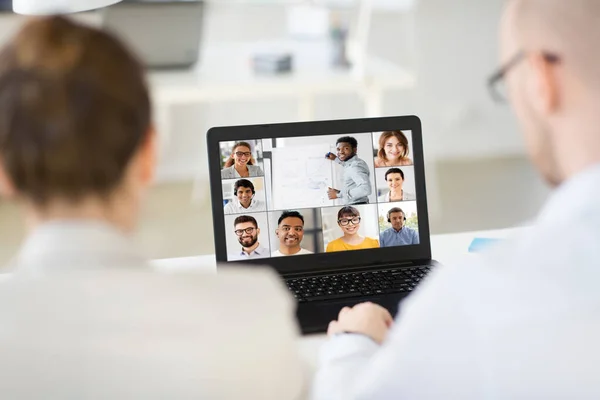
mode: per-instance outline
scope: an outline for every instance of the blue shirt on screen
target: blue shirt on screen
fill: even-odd
[[[380,247],[388,247],[406,245],[419,244],[419,236],[417,231],[411,228],[403,227],[400,231],[396,231],[393,227],[386,230],[380,234]]]

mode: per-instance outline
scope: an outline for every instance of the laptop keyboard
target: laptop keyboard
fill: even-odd
[[[338,299],[403,292],[411,292],[424,277],[430,272],[431,266],[417,266],[360,272],[287,279],[286,284],[299,303],[307,302]]]

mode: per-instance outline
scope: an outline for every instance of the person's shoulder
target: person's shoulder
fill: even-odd
[[[378,246],[379,244],[379,243],[378,239],[372,238],[370,237],[366,237],[365,240],[365,244],[369,245],[370,246]]]
[[[361,158],[357,156],[354,157],[355,161],[355,165],[363,167],[368,168],[368,163],[367,165],[366,161]]]
[[[272,252],[271,256],[274,257],[280,257],[284,255],[278,250],[274,250],[276,251]]]
[[[385,167],[385,164],[384,166],[383,162],[380,157],[375,157],[374,160],[374,165],[376,168]]]
[[[302,255],[305,254],[313,254],[313,252],[303,248],[302,247],[298,254]]]
[[[328,243],[326,251],[333,251],[337,250],[340,246],[340,244],[342,241],[341,237],[333,240]]]
[[[227,167],[222,169],[221,172],[221,177],[224,178],[232,178],[233,176],[232,171],[234,167],[232,165],[231,167]]]
[[[253,201],[254,205],[254,211],[263,211],[266,209],[266,205],[264,201],[258,199],[254,199]]]
[[[282,284],[280,279],[272,269],[252,266],[252,269],[230,267],[221,269],[218,274],[213,274],[203,277],[203,283],[201,289],[207,297],[211,297],[215,300],[220,299],[226,300],[232,296],[236,299],[244,298],[244,302],[260,302],[285,301],[289,298],[289,294]]]
[[[418,235],[418,231],[415,229],[410,227],[406,227],[406,228],[411,235]]]

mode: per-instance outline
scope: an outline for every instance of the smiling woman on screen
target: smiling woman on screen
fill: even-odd
[[[221,172],[222,179],[230,179],[244,177],[252,177],[263,176],[263,172],[259,165],[255,165],[255,161],[252,155],[250,144],[246,142],[238,142],[234,144],[230,158],[225,162],[224,167],[225,167]]]
[[[379,149],[374,161],[377,168],[384,167],[403,166],[412,165],[413,161],[408,157],[409,151],[408,140],[402,131],[384,131],[379,138]]]
[[[351,206],[347,206],[340,209],[338,213],[337,223],[343,233],[343,236],[330,242],[327,246],[326,252],[344,251],[351,250],[357,250],[373,248],[379,248],[379,240],[361,236],[359,233],[361,219],[359,210]]]

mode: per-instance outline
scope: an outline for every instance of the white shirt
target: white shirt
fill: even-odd
[[[314,399],[596,399],[600,398],[600,382],[597,371],[600,364],[600,224],[600,165],[575,177],[557,189],[540,214],[533,228],[504,242],[488,253],[459,265],[441,266],[404,302],[386,342],[382,347],[360,335],[341,335],[329,340],[322,350],[314,391]]]
[[[252,199],[250,204],[247,208],[243,207],[238,198],[233,198],[230,202],[225,205],[224,210],[224,214],[237,214],[255,212],[261,212],[266,210],[265,204],[261,201],[257,199]]]
[[[302,249],[298,252],[291,255],[299,255],[314,254],[311,251],[301,248]],[[286,254],[284,254],[279,251],[281,250],[277,250],[272,253],[272,257],[274,257],[289,256]]]
[[[274,273],[255,267],[251,272],[238,269],[221,271],[217,274],[164,274],[152,271],[128,239],[109,226],[97,223],[65,221],[46,225],[36,230],[26,241],[15,261],[15,273],[0,282],[0,349],[0,394],[7,399],[215,399],[243,399],[250,393],[257,398],[282,399],[303,397],[303,373],[295,349],[298,330],[293,319],[294,304]]]

